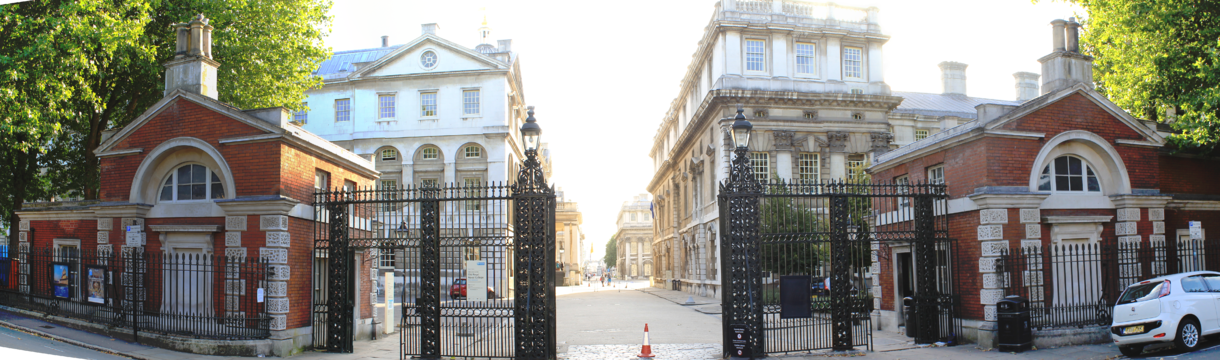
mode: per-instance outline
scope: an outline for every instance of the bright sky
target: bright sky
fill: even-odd
[[[717,0],[485,0],[405,1],[337,0],[333,9],[334,23],[327,45],[338,51],[380,46],[380,36],[389,35],[391,44],[405,43],[420,35],[420,23],[439,23],[440,36],[471,48],[479,43],[478,29],[486,12],[493,39],[513,39],[512,49],[519,53],[527,103],[536,106],[536,116],[554,157],[552,181],[563,189],[567,198],[579,202],[587,241],[599,257],[615,228],[615,217],[622,203],[645,189],[653,174],[649,153],[657,127],[673,100]],[[1034,5],[1028,0],[839,0],[842,5],[879,8],[882,31],[892,37],[884,47],[885,79],[894,91],[941,92],[939,61],[967,63],[968,96],[1002,99],[1015,98],[1013,72],[1024,71],[1041,73],[1036,59],[1051,52],[1050,20],[1084,13],[1078,7],[1046,0]]]

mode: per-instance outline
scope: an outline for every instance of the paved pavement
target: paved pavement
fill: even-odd
[[[655,360],[698,360],[719,358],[721,325],[718,299],[695,296],[682,292],[652,288],[645,282],[616,282],[613,288],[596,285],[557,288],[558,338],[561,358],[569,360],[635,359],[640,350],[643,323],[648,323]],[[218,360],[240,358],[195,355],[155,348],[67,328],[0,310],[0,360],[19,360],[49,358],[120,359],[124,358],[177,360],[182,359]],[[1104,344],[1033,350],[1017,354],[980,350],[969,344],[955,347],[917,347],[904,336],[874,331],[874,352],[837,353],[828,351],[772,356],[776,360],[821,359],[828,357],[858,357],[868,359],[907,359],[911,360],[982,359],[1020,360],[1033,359],[1124,359],[1113,344]],[[291,358],[305,360],[398,359],[398,335],[392,335],[378,340],[357,342],[354,354],[337,354],[308,352]],[[1154,359],[1220,359],[1220,337],[1214,337],[1203,344],[1203,350],[1186,354],[1173,348],[1150,349],[1137,358]]]

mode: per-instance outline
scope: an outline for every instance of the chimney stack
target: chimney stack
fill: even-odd
[[[388,36],[381,36],[381,39],[382,47],[388,47],[389,45]]]
[[[1035,98],[1039,96],[1039,91],[1038,80],[1040,76],[1039,74],[1028,72],[1018,72],[1013,74],[1016,81],[1015,85],[1016,93],[1016,101],[1023,102]]]
[[[1074,53],[1079,53],[1079,28],[1080,24],[1076,22],[1075,17],[1070,17],[1066,25],[1066,51]]]
[[[961,63],[949,61],[939,63],[942,74],[943,94],[953,94],[966,95],[966,76],[965,71],[968,65]]]
[[[430,34],[435,36],[439,36],[438,32],[439,30],[439,25],[435,23],[429,23],[425,24],[422,24],[422,34]]]
[[[503,39],[497,41],[498,43],[498,52],[502,52],[506,53],[511,51],[511,44],[512,40],[510,39]]]
[[[164,64],[166,69],[165,80],[165,95],[179,89],[190,92],[197,93],[216,99],[218,95],[216,84],[217,70],[220,64],[212,59],[211,44],[211,34],[213,27],[208,25],[209,19],[200,14],[189,22],[174,25],[177,36],[176,51],[174,59]]]
[[[1084,84],[1090,89],[1094,88],[1092,72],[1092,57],[1079,53],[1079,25],[1073,17],[1068,21],[1057,19],[1051,22],[1053,30],[1052,36],[1054,51],[1038,60],[1042,65],[1042,79],[1041,94],[1046,94],[1073,86],[1077,84]]]

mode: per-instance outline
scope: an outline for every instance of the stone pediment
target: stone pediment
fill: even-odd
[[[508,70],[508,65],[500,61],[431,34],[426,34],[400,47],[380,58],[361,67],[350,75],[349,79],[403,75],[418,75],[445,72],[476,71],[491,70]],[[436,54],[436,64],[429,68],[420,61],[423,54],[430,51]]]

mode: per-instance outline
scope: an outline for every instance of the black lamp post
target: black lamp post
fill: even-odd
[[[555,287],[556,271],[550,267],[556,263],[556,246],[555,225],[556,197],[553,188],[548,186],[542,166],[538,158],[541,130],[534,117],[534,107],[530,106],[527,111],[528,117],[519,130],[525,152],[525,160],[513,187],[514,227],[514,260],[513,281],[515,285],[514,303],[515,356],[521,359],[556,359]]]
[[[759,264],[760,205],[762,186],[753,174],[748,153],[752,125],[743,114],[744,110],[739,105],[731,129],[731,135],[735,148],[730,170],[730,178],[724,185],[718,200],[723,208],[722,213],[729,221],[721,222],[725,226],[721,234],[721,258],[725,287],[724,292],[723,353],[734,359],[753,358],[765,354],[763,318],[763,302],[761,296],[761,270]]]

